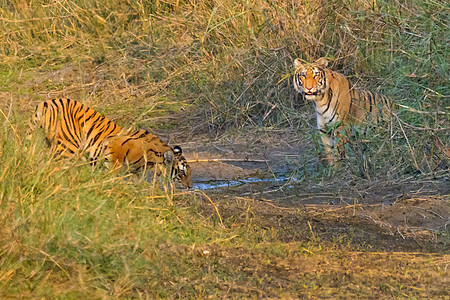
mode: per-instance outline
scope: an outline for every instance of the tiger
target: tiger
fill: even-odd
[[[345,132],[346,126],[351,126],[370,121],[377,123],[382,120],[388,120],[393,110],[393,103],[391,99],[383,95],[369,91],[354,89],[351,84],[344,75],[337,72],[334,72],[327,68],[329,61],[325,58],[320,58],[314,63],[304,63],[298,58],[294,60],[294,68],[295,68],[293,80],[295,90],[299,93],[303,94],[305,99],[313,102],[315,109],[318,129],[321,133],[321,140],[325,149],[326,159],[331,167],[336,164],[337,159],[332,150],[336,147],[341,157],[345,157],[345,145],[347,138]]]
[[[105,158],[105,165],[110,169],[117,169],[121,167],[135,173],[153,167],[162,165],[166,168],[171,168],[170,173],[172,180],[179,180],[185,188],[192,188],[192,180],[191,169],[182,153],[181,147],[177,146],[172,148],[155,135],[144,129],[125,129],[110,120],[98,112],[75,100],[69,99],[53,99],[38,103],[30,123],[31,130],[43,129],[46,142],[52,152],[56,158],[68,158],[87,153],[91,163],[95,164],[100,158]]]

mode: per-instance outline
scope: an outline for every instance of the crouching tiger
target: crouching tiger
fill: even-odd
[[[353,89],[353,87],[344,75],[327,69],[328,62],[325,58],[321,58],[314,63],[304,64],[298,59],[294,60],[295,73],[294,74],[294,87],[297,92],[304,94],[305,99],[314,103],[317,120],[317,126],[321,133],[321,139],[324,146],[327,159],[330,165],[334,165],[336,158],[333,154],[332,149],[336,147],[341,156],[345,156],[345,144],[347,140],[345,132],[345,126],[359,124],[368,121],[377,122],[383,119],[390,117],[392,110],[392,101],[385,96],[373,92]]]
[[[121,167],[135,173],[154,167],[159,171],[169,169],[171,180],[179,180],[184,187],[188,188],[192,187],[192,181],[191,170],[179,146],[173,148],[169,146],[153,134],[145,130],[125,130],[96,111],[74,100],[68,99],[53,99],[41,103],[37,106],[31,121],[31,129],[43,128],[46,141],[57,158],[75,156],[80,154],[87,153],[90,161],[94,163],[101,158],[105,158],[107,167],[111,169]]]

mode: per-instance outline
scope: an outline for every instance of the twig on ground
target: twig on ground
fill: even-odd
[[[377,220],[375,220],[372,216],[364,214],[360,216],[363,217],[372,221],[379,226],[380,226],[380,228],[386,227],[389,231],[390,235],[394,235],[394,234],[391,229],[392,229],[392,225],[388,223],[385,223],[381,221]]]
[[[415,207],[415,208],[423,210],[440,218],[440,219],[444,219],[444,217],[435,212],[431,210],[420,207]]]
[[[199,193],[204,196],[204,197],[208,199],[208,200],[213,206],[219,218],[220,223],[221,227],[226,228],[222,221],[222,220],[221,216],[217,207],[210,197],[204,192],[200,190],[197,190],[193,192]]]
[[[244,159],[222,158],[212,158],[208,159],[198,159],[188,160],[188,163],[205,162],[220,162],[224,161],[241,162],[252,162],[265,163],[268,161],[266,160],[260,160],[248,159]]]
[[[412,112],[414,112],[422,114],[432,114],[445,115],[446,113],[447,112],[440,111],[434,112],[430,112],[418,110],[405,105],[399,104],[398,103],[395,105],[401,106],[399,107],[405,108]]]
[[[420,170],[420,167],[419,167],[415,157],[414,152],[412,148],[408,138],[405,132],[401,123],[402,122],[398,116],[399,115],[394,114],[400,126],[400,128],[403,134],[408,145],[408,146],[411,156],[413,159],[414,166],[415,166],[417,170]]]
[[[405,122],[399,118],[397,117],[401,123],[405,125],[406,127],[411,128],[415,130],[424,131],[450,131],[450,128],[433,128],[423,127],[419,127],[412,125],[409,124]]]

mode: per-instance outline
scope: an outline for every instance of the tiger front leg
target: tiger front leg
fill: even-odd
[[[321,136],[321,140],[324,146],[326,156],[329,166],[333,166],[335,164],[336,160],[336,159],[333,152],[335,141],[335,140],[334,136],[328,133],[322,133]]]
[[[330,166],[336,166],[336,163],[339,158],[343,159],[346,157],[346,153],[345,146],[347,142],[347,136],[344,128],[340,127],[334,129],[329,129],[327,130],[323,129],[319,130],[322,132],[321,139],[323,143],[325,150],[327,161]]]

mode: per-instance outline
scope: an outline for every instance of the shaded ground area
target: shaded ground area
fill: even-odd
[[[393,297],[447,299],[450,274],[448,267],[450,262],[449,247],[449,227],[450,205],[448,181],[444,179],[432,182],[399,182],[393,183],[373,182],[340,187],[335,181],[326,187],[306,182],[297,182],[280,190],[280,186],[273,183],[256,183],[210,189],[206,191],[211,201],[197,201],[187,205],[197,205],[202,215],[217,220],[219,213],[226,228],[243,228],[261,237],[259,246],[252,250],[236,247],[205,246],[197,252],[195,259],[201,267],[208,261],[208,266],[218,272],[225,266],[234,271],[227,280],[211,278],[211,285],[233,296],[281,298],[328,299],[338,298],[342,299],[359,298],[370,299]],[[194,165],[197,174],[205,174],[216,165],[224,174],[227,163],[208,165]],[[237,167],[232,165],[230,171]]]
[[[195,142],[195,148],[188,143],[184,146],[186,155],[191,162],[196,187],[204,189],[218,207],[221,216],[231,225],[251,222],[265,228],[274,228],[277,236],[282,242],[305,241],[320,241],[345,245],[351,245],[357,249],[384,251],[413,251],[437,252],[449,250],[450,212],[450,181],[448,171],[419,179],[413,177],[395,180],[366,180],[345,174],[338,178],[329,177],[321,180],[308,180],[295,175],[302,155],[310,146],[288,134],[281,140],[279,133],[258,134],[258,138],[245,138],[200,144]],[[204,213],[211,216],[217,213],[205,202]],[[318,164],[316,160],[311,160],[310,165]]]
[[[450,184],[448,173],[437,173],[434,178],[427,177],[420,179],[414,177],[395,180],[366,180],[356,177],[312,179],[299,178],[296,174],[301,156],[312,146],[295,139],[295,135],[281,140],[278,133],[270,133],[254,139],[248,137],[244,139],[202,143],[187,143],[184,147],[191,164],[197,188],[204,188],[210,199],[186,204],[198,205],[201,215],[216,220],[219,214],[226,228],[243,228],[260,236],[260,246],[251,251],[238,247],[223,248],[213,245],[200,249],[195,259],[213,261],[212,265],[219,269],[225,265],[235,271],[227,281],[212,279],[214,287],[233,295],[279,298],[332,299],[336,297],[348,299],[358,297],[369,299],[392,297],[447,299],[449,282]],[[314,166],[318,161],[314,159],[307,163]]]

